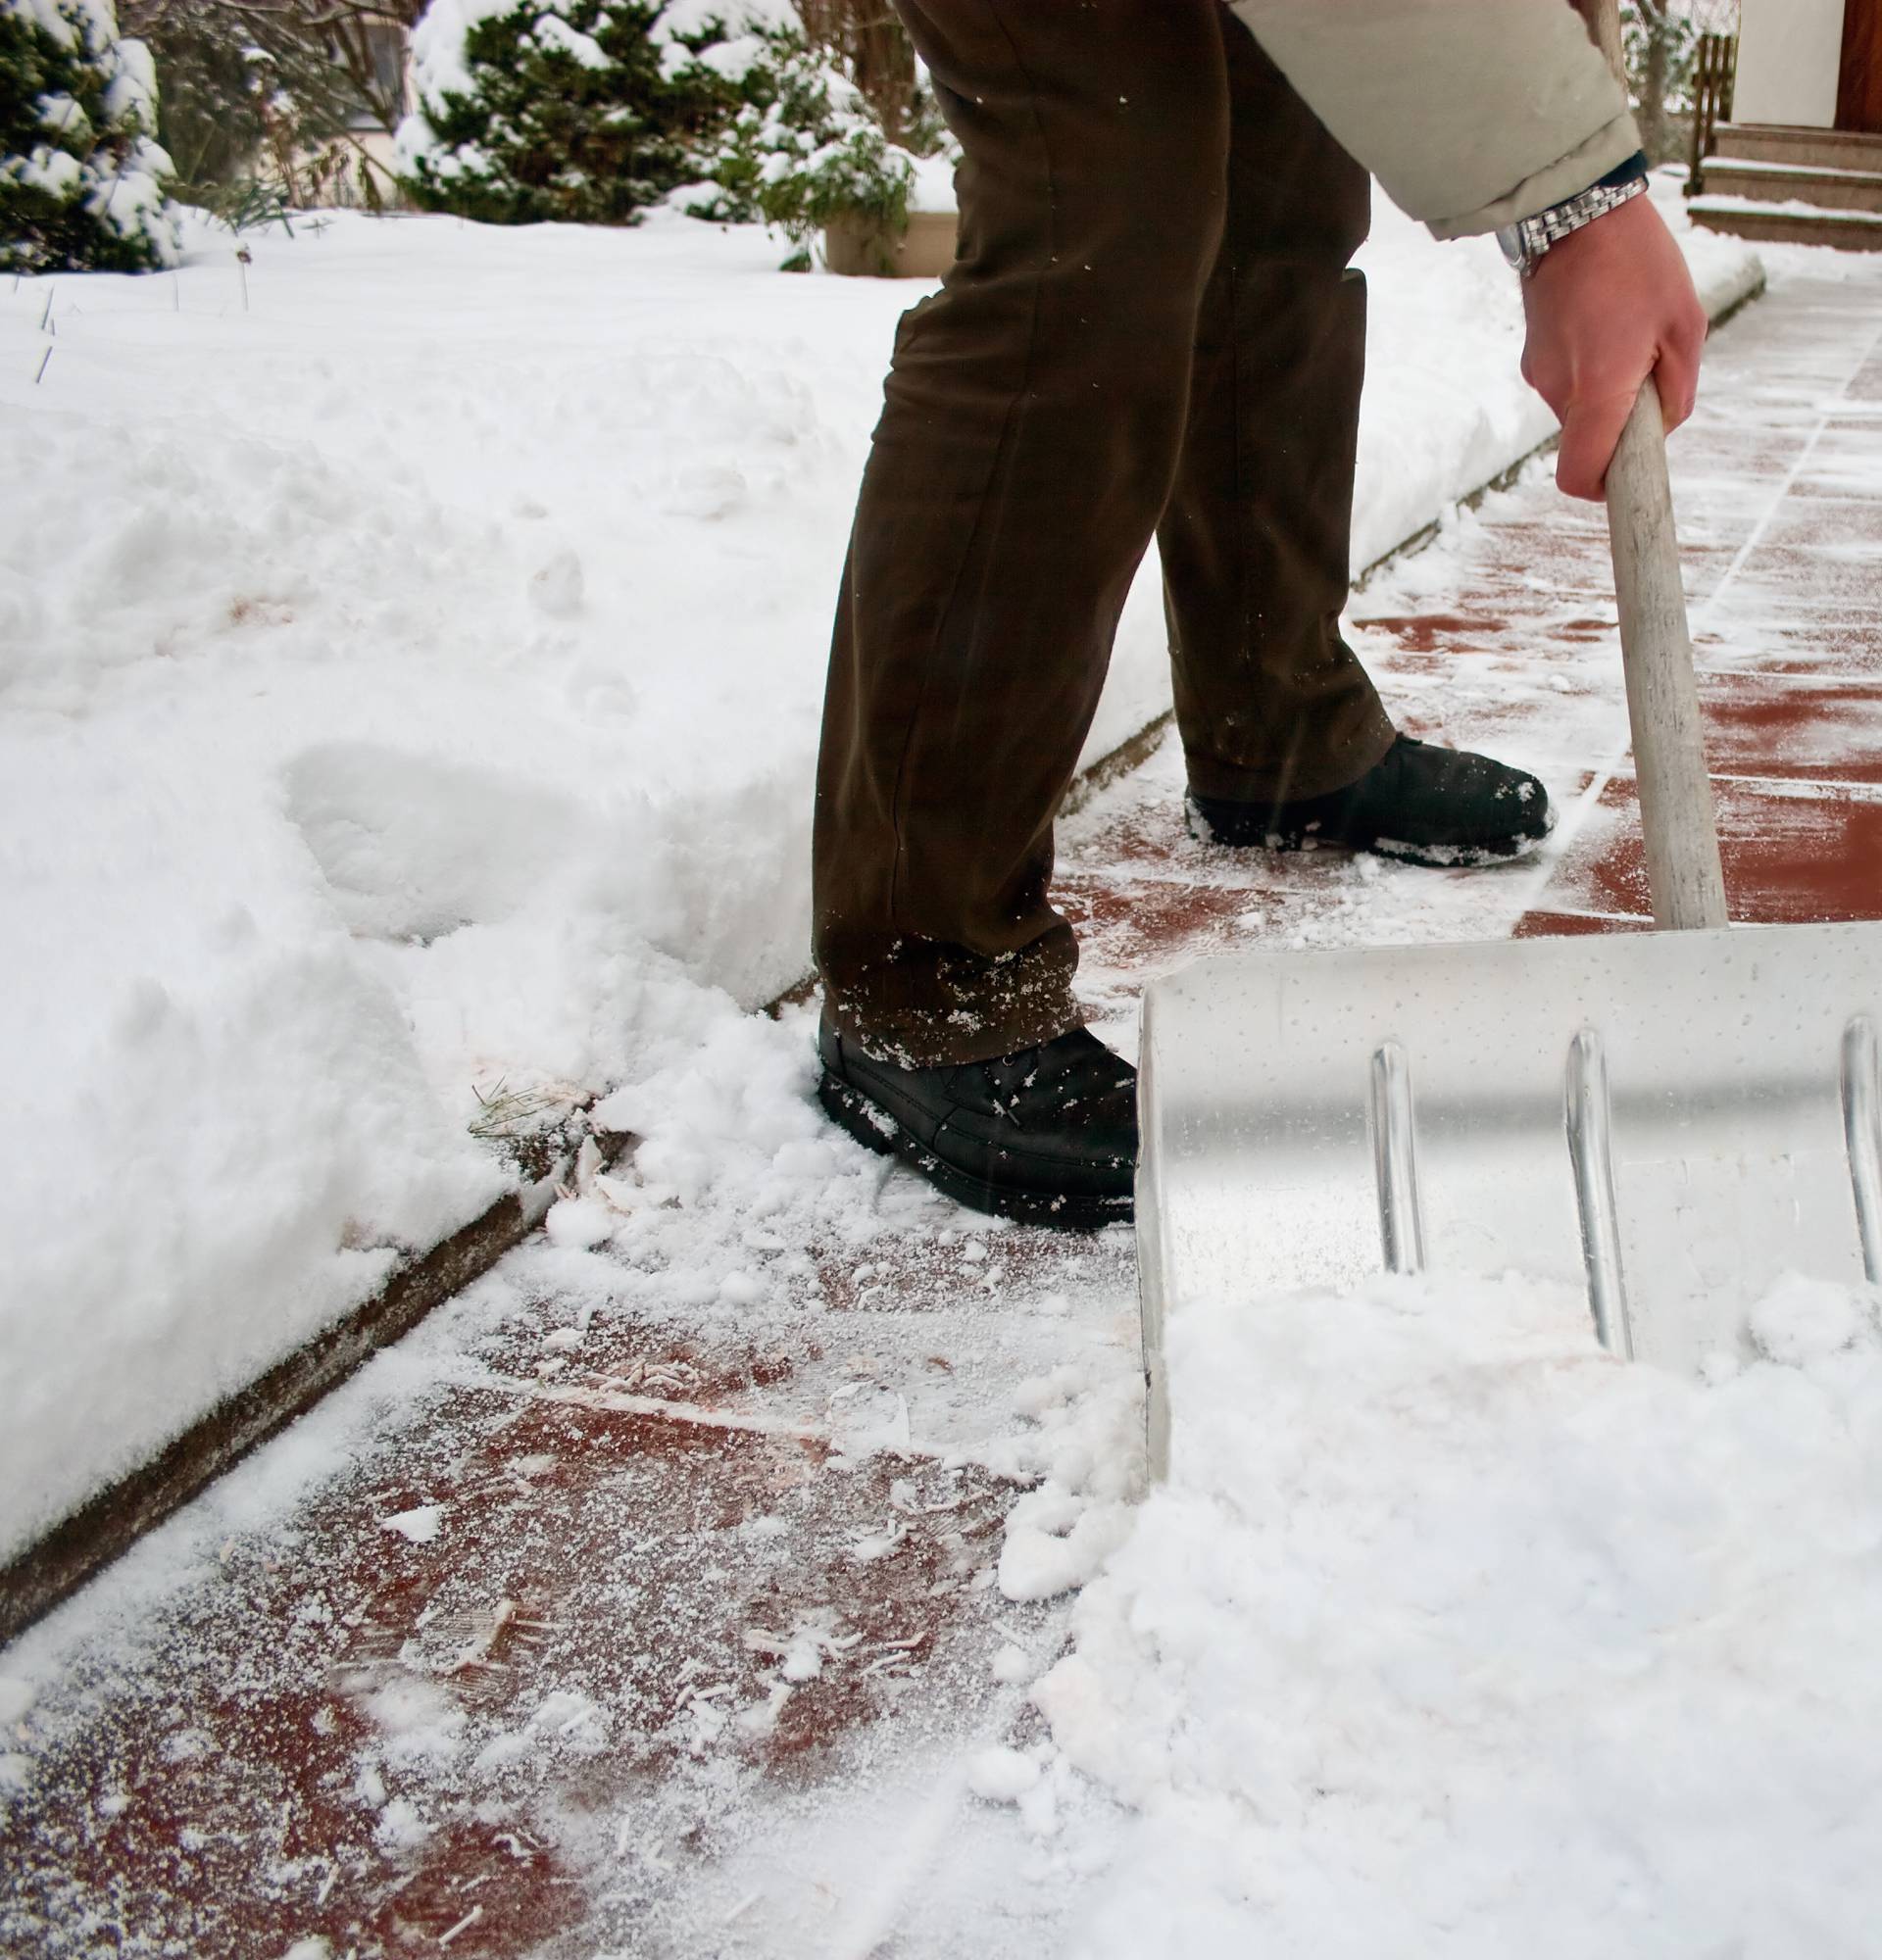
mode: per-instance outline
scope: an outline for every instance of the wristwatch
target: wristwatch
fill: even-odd
[[[1527,277],[1553,245],[1648,189],[1648,166],[1644,152],[1637,152],[1589,188],[1568,199],[1496,231],[1497,240],[1508,262]]]

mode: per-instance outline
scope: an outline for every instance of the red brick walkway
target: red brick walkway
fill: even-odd
[[[983,1229],[895,1177],[881,1191],[896,1229],[858,1251],[817,1236],[767,1251],[802,1266],[793,1319],[760,1344],[685,1330],[633,1310],[575,1311],[567,1264],[532,1247],[419,1336],[420,1363],[389,1362],[5,1656],[12,1739],[0,1740],[0,1948],[25,1954],[359,1955],[1040,1954],[1077,1906],[1081,1870],[1053,1851],[1052,1820],[967,1800],[959,1766],[974,1746],[1027,1735],[1022,1681],[1065,1638],[1065,1603],[1004,1601],[994,1578],[1005,1518],[1035,1458],[985,1448],[1058,1396],[1113,1393],[1133,1371],[1130,1241]],[[1628,929],[1646,916],[1600,514],[1564,506],[1541,472],[1356,598],[1354,630],[1406,726],[1537,766],[1563,813],[1541,860],[1492,872],[1423,872],[1324,854],[1276,862],[1200,848],[1183,834],[1171,746],[1065,827],[1063,897],[1087,936],[1087,983],[1107,1031],[1125,1044],[1141,979],[1210,947]],[[1786,284],[1717,338],[1706,408],[1674,454],[1732,902],[1743,920],[1882,916],[1882,274],[1837,267]],[[297,1482],[295,1449],[348,1453],[346,1474]]]

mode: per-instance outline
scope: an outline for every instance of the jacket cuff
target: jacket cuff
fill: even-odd
[[[1641,150],[1639,134],[1632,115],[1623,113],[1571,152],[1526,177],[1491,203],[1446,217],[1428,217],[1424,220],[1435,238],[1443,240],[1487,233],[1529,217],[1581,193]]]

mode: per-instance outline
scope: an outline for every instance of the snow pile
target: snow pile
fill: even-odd
[[[250,239],[249,313],[227,240],[203,231],[177,280],[25,281],[0,308],[0,420],[21,459],[0,531],[0,760],[10,815],[0,847],[0,917],[14,957],[0,982],[16,1125],[0,1196],[0,1333],[12,1363],[0,1403],[0,1543],[12,1549],[375,1287],[401,1249],[421,1250],[477,1212],[505,1180],[468,1131],[485,1096],[557,1110],[634,1072],[668,961],[755,1004],[799,977],[806,962],[808,784],[831,593],[893,316],[905,293],[775,276],[773,244],[671,220],[636,237],[351,220]]]
[[[551,1243],[612,1247],[611,1289],[619,1304],[657,1325],[676,1319],[706,1341],[735,1339],[817,1298],[817,1278],[806,1245],[856,1247],[945,1207],[925,1188],[904,1181],[885,1194],[889,1163],[858,1151],[823,1119],[812,1096],[814,1051],[808,1014],[791,1015],[792,1040],[767,1017],[738,1014],[727,1002],[702,1001],[698,989],[676,980],[650,998],[640,1028],[646,1044],[635,1079],[599,1104],[597,1121],[640,1138],[631,1166],[588,1180],[582,1195],[556,1205],[549,1218]]]
[[[1581,1302],[1511,1278],[1503,1284],[1382,1280],[1351,1298],[1310,1294],[1188,1310],[1168,1330],[1176,1444],[1169,1483],[1148,1498],[1129,1540],[1075,1606],[1076,1647],[1034,1690],[1065,1754],[1146,1816],[1087,1926],[1081,1953],[1507,1955],[1865,1952],[1882,1905],[1872,1846],[1882,1826],[1882,1685],[1873,1637],[1882,1620],[1882,1346],[1875,1299],[1794,1280],[1754,1312],[1752,1361],[1718,1356],[1701,1383],[1609,1361],[1594,1347]]]

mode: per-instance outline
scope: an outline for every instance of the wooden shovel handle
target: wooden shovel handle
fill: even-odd
[[[1650,379],[1635,406],[1608,472],[1606,487],[1624,672],[1654,921],[1661,928],[1722,927],[1729,922],[1706,759],[1658,392]]]
[[[1624,670],[1654,921],[1662,928],[1721,927],[1729,923],[1702,729],[1665,451],[1662,416],[1655,383],[1648,378],[1606,475],[1606,488]],[[1604,53],[1624,86],[1617,0],[1594,0],[1593,24]]]

